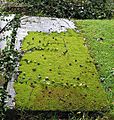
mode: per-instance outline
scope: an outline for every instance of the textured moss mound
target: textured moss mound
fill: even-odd
[[[108,104],[107,97],[105,93],[99,83],[97,73],[95,67],[91,58],[88,53],[88,50],[82,38],[77,35],[73,30],[69,30],[65,34],[64,32],[59,34],[57,33],[46,34],[46,33],[31,32],[24,40],[22,46],[22,50],[25,52],[20,62],[20,68],[19,66],[20,74],[14,86],[16,91],[16,109],[20,108],[34,110],[59,110],[63,111],[76,110],[86,111],[101,110],[107,109]]]

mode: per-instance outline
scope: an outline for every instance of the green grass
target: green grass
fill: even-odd
[[[18,109],[43,110],[53,110],[53,111],[57,110],[66,111],[77,110],[86,111],[103,110],[107,110],[109,103],[107,99],[107,96],[100,84],[99,85],[98,75],[92,59],[88,53],[88,50],[84,42],[82,37],[81,37],[72,30],[68,30],[65,34],[64,32],[59,34],[57,33],[45,34],[47,33],[30,32],[28,36],[24,40],[22,46],[22,50],[25,52],[21,60],[19,69],[21,73],[16,81],[14,86],[16,91],[16,108]]]
[[[97,67],[98,67],[98,72],[101,77],[104,78],[104,85],[105,83],[107,87],[111,87],[113,93],[114,91],[114,75],[113,77],[114,69],[113,71],[114,65],[114,28],[114,20],[87,20],[83,21],[78,21],[77,23],[79,27],[85,35],[86,39],[87,37],[87,42],[91,52],[91,56],[94,57],[95,62],[99,64]]]
[[[111,101],[113,106],[114,106],[114,21],[113,19],[111,20],[80,20],[76,22],[76,23],[83,34],[81,35],[84,36],[86,39],[87,44],[88,42],[88,46],[90,50],[91,55],[94,59],[94,61],[96,64],[96,65],[99,75],[100,78],[106,91],[109,95],[110,101]]]

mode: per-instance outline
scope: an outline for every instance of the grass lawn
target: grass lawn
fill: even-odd
[[[18,78],[14,85],[16,92],[16,109],[35,110],[48,110],[57,111],[55,110],[66,111],[77,110],[84,111],[107,110],[109,103],[107,99],[107,96],[100,84],[97,72],[92,59],[88,53],[88,49],[82,37],[73,30],[69,30],[65,33],[63,32],[59,34],[57,33],[50,33],[52,34],[34,32],[30,32],[28,36],[24,40],[22,46],[22,51],[24,51],[24,54],[20,62],[20,68],[19,66],[20,74]]]
[[[111,20],[82,20],[76,21],[76,25],[78,25],[78,27],[81,31],[83,33],[82,36],[86,38],[86,42],[88,43],[88,48],[89,46],[90,53],[94,60],[95,65],[96,63],[96,68],[97,68],[101,83],[102,83],[106,91],[109,95],[109,98],[112,103],[113,107],[114,105],[114,21],[113,19]]]

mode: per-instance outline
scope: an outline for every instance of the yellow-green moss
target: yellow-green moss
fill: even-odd
[[[19,70],[23,72],[19,76],[17,81],[14,86],[16,91],[16,109],[20,108],[34,110],[59,110],[63,111],[72,110],[80,110],[85,111],[100,110],[107,109],[108,105],[109,105],[106,94],[103,89],[100,85],[95,67],[91,58],[89,54],[88,55],[88,50],[84,43],[83,38],[79,37],[73,30],[69,30],[65,33],[63,32],[59,34],[57,33],[53,33],[49,34],[45,33],[31,32],[29,34],[24,40],[22,45],[22,49],[25,53],[20,62]]]

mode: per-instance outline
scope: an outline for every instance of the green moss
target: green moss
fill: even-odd
[[[106,110],[109,104],[105,93],[99,83],[98,78],[97,72],[93,63],[93,61],[89,55],[87,47],[86,47],[82,37],[81,37],[72,30],[69,30],[65,33],[63,32],[59,34],[57,33],[45,34],[47,33],[30,32],[28,36],[24,40],[22,46],[22,50],[25,52],[21,60],[19,70],[22,72],[19,76],[17,81],[14,86],[16,91],[16,109],[20,108],[34,110],[59,110],[63,111],[74,110],[88,111],[95,110],[101,110],[105,109]]]

